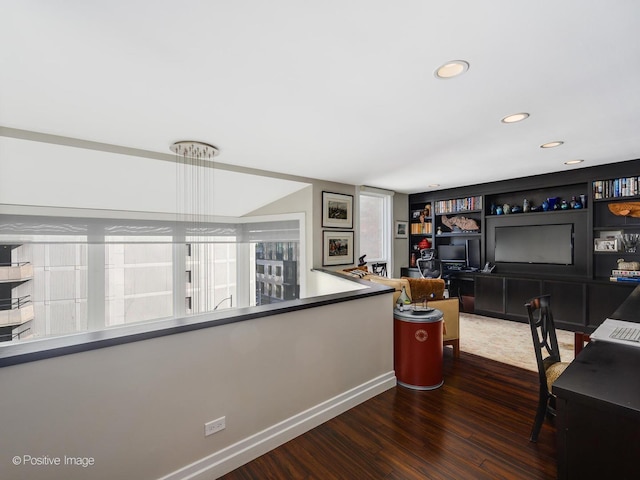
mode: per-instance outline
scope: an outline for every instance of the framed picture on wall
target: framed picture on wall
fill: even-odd
[[[351,195],[328,192],[322,191],[322,227],[348,228],[349,229],[353,228],[353,196]]]
[[[406,221],[396,221],[395,224],[395,238],[408,238],[408,222]]]
[[[323,233],[323,266],[346,265],[354,263],[354,231],[329,231],[325,230]]]

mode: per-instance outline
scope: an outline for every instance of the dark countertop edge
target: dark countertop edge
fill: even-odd
[[[252,307],[246,307],[185,317],[151,321],[62,336],[50,337],[6,345],[0,345],[0,368],[15,365],[140,341],[229,324],[302,310],[393,292],[393,288],[322,269],[312,269],[364,285],[369,288],[364,289],[301,299],[275,304]]]
[[[515,279],[527,279],[553,282],[555,281],[559,282],[578,283],[623,286],[632,287],[640,285],[633,282],[612,282],[607,277],[597,278],[593,278],[581,276],[561,275],[546,275],[538,273],[530,274],[521,273],[503,272],[498,271],[490,273],[479,271],[456,271],[449,274],[451,278],[461,277],[488,277]],[[418,271],[417,267],[402,267],[412,271]]]

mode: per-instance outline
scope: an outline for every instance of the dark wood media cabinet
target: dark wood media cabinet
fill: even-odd
[[[402,268],[402,276],[420,276],[414,264],[425,237],[436,250],[439,245],[466,245],[468,249],[479,247],[480,267],[489,261],[496,266],[493,273],[469,272],[452,273],[449,279],[450,293],[462,300],[463,310],[469,311],[469,305],[475,313],[522,322],[528,321],[524,305],[531,297],[551,293],[557,328],[590,333],[623,302],[639,283],[613,282],[608,280],[620,257],[628,261],[640,261],[640,247],[635,253],[622,251],[599,251],[594,246],[595,241],[617,233],[640,233],[640,218],[617,216],[608,209],[609,203],[640,202],[639,176],[640,159],[555,173],[409,195],[409,217],[412,224],[409,237],[408,268]],[[505,256],[497,253],[497,232],[520,227],[544,230],[548,226],[567,226],[570,230],[570,258],[563,262],[555,258],[548,263],[543,260],[525,261],[514,260],[500,261]],[[459,216],[473,219],[479,227],[476,231],[452,231],[443,224],[442,217],[445,213],[449,216]],[[565,208],[537,208],[533,211],[524,211],[524,198],[529,206],[540,207],[550,199],[566,203]],[[515,206],[516,213],[503,213]],[[572,208],[571,202],[579,202],[578,208]]]

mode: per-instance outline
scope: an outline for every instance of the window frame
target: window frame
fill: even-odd
[[[393,192],[362,186],[358,195],[358,236],[361,240],[363,235],[362,226],[362,213],[361,208],[363,196],[378,198],[383,199],[381,217],[382,217],[381,242],[381,250],[383,254],[382,258],[374,258],[369,256],[365,259],[367,263],[377,263],[379,262],[387,264],[387,272],[393,271],[393,227],[392,223],[393,201]],[[361,244],[359,246],[360,256],[367,253],[362,251]]]

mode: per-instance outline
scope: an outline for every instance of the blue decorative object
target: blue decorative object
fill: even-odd
[[[549,210],[549,203],[546,199],[542,204],[542,210],[546,212],[547,211]]]
[[[569,205],[567,201],[566,200],[562,200],[560,207],[560,209],[565,210],[569,209]]]
[[[558,203],[557,203],[559,199],[558,197],[551,197],[547,199],[548,206],[548,210],[557,210],[559,207]]]
[[[584,208],[580,199],[576,199],[576,197],[573,197],[572,202],[572,208],[577,209],[579,209]]]
[[[503,208],[499,205],[495,207],[495,211],[496,215],[502,215],[503,213]]]
[[[523,209],[518,205],[513,205],[515,206],[511,207],[511,213],[515,214],[520,213],[522,213]]]

